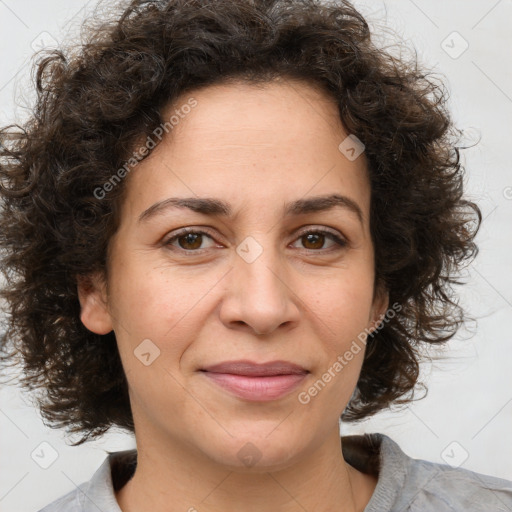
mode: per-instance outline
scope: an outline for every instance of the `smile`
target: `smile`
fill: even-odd
[[[278,399],[288,394],[300,384],[308,373],[265,376],[252,376],[204,371],[204,375],[214,383],[238,397],[246,400],[255,401],[269,401]]]

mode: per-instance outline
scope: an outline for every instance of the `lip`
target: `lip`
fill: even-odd
[[[252,401],[269,401],[278,399],[288,394],[301,383],[309,372],[299,365],[285,361],[273,361],[265,363],[257,363],[245,360],[227,361],[207,367],[200,370],[208,379],[237,397]]]
[[[233,361],[227,361],[212,365],[201,370],[213,373],[227,373],[235,375],[254,376],[258,377],[282,375],[299,374],[309,373],[306,369],[297,364],[282,360],[273,361],[262,363],[258,363],[248,360],[237,360]]]

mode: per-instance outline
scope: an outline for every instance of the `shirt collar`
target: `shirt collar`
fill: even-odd
[[[384,510],[388,510],[397,499],[397,495],[405,480],[407,462],[408,458],[396,443],[386,435],[378,433],[371,433],[362,435],[342,436],[342,445],[345,461],[357,469],[366,473],[372,473],[378,476],[378,482],[370,500],[366,507],[364,512],[378,512]],[[115,491],[122,487],[131,477],[135,471],[137,453],[136,449],[128,450],[109,453],[102,464],[89,481],[79,487],[82,492],[77,493],[80,508],[84,512],[122,512],[115,497]]]

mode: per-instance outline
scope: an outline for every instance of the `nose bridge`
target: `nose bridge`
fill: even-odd
[[[232,286],[225,309],[225,320],[232,322],[242,322],[248,325],[259,334],[271,332],[283,323],[297,319],[297,313],[292,298],[292,294],[285,280],[285,274],[280,255],[269,237],[259,237],[259,241],[252,237],[248,237],[240,243],[236,249],[237,254],[234,259],[234,266],[231,277]]]
[[[276,307],[278,304],[283,302],[284,286],[282,281],[279,277],[279,273],[284,274],[281,268],[281,259],[269,236],[262,240],[261,236],[259,241],[252,237],[247,237],[237,248],[237,255],[235,267],[235,271],[240,277],[243,291],[249,293],[249,299],[255,300],[259,297],[266,299],[266,303],[259,305],[264,308],[265,304]]]

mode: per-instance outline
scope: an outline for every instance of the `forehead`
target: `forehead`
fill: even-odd
[[[162,116],[164,121],[173,119],[172,127],[148,158],[138,165],[131,176],[127,200],[138,211],[171,196],[219,197],[232,204],[234,208],[255,204],[278,207],[304,196],[338,193],[350,196],[358,202],[366,217],[369,206],[370,191],[364,154],[351,162],[338,147],[348,135],[340,120],[336,103],[318,88],[302,82],[285,80],[259,85],[240,83],[209,86],[184,95],[165,108]],[[193,108],[183,108],[193,103]]]

